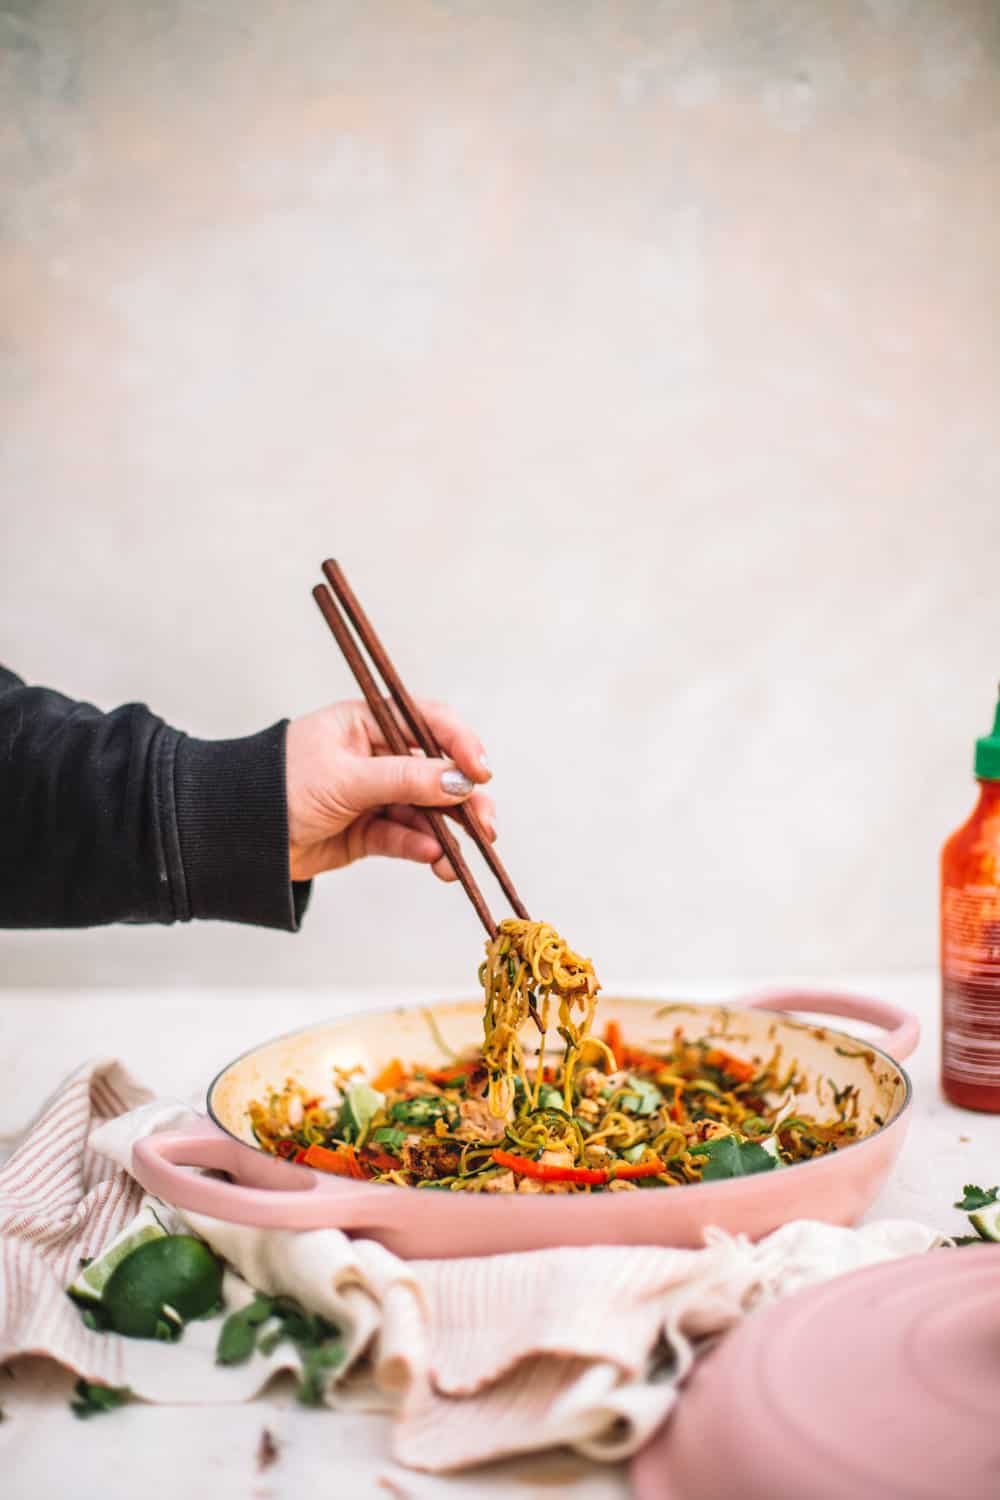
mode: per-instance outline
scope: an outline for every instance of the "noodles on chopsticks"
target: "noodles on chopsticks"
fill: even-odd
[[[543,1073],[540,1059],[533,1086],[528,1080],[521,1034],[533,1010],[540,1013],[543,1046],[548,1029],[552,996],[558,1001],[557,1030],[565,1045],[562,1084],[565,1104],[569,1110],[572,1076],[582,1043],[590,1033],[599,985],[591,960],[578,956],[549,924],[509,918],[500,924],[496,937],[486,943],[486,957],[478,973],[485,992],[483,1059],[489,1072],[488,1097],[491,1113],[500,1120],[506,1117],[514,1100],[515,1078],[520,1077],[527,1091],[537,1095]]]

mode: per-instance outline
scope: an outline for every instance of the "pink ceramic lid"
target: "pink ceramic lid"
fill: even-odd
[[[977,1246],[905,1258],[840,1277],[752,1315],[697,1365],[672,1417],[635,1459],[632,1474],[637,1500],[845,1500],[997,1500],[1000,1495],[1000,1249]]]

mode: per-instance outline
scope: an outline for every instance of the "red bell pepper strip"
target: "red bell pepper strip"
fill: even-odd
[[[657,1175],[664,1171],[664,1164],[658,1158],[636,1163],[619,1162],[611,1169],[561,1166],[534,1160],[501,1150],[493,1150],[492,1157],[497,1165],[508,1169],[519,1175],[542,1181],[568,1182],[592,1185],[602,1185],[617,1178],[628,1179]]]
[[[364,1179],[366,1175],[354,1149],[350,1147],[332,1149],[318,1145],[310,1145],[296,1160],[308,1166],[337,1175],[360,1179]]]
[[[658,1158],[654,1157],[646,1160],[634,1163],[617,1163],[614,1168],[607,1173],[608,1180],[612,1181],[616,1179],[632,1179],[658,1175],[664,1172],[666,1165]]]
[[[492,1152],[492,1158],[499,1166],[507,1168],[519,1175],[542,1181],[559,1181],[598,1185],[608,1180],[606,1170],[580,1167],[561,1166],[534,1160],[498,1149]]]
[[[755,1075],[756,1069],[754,1065],[736,1057],[720,1049],[711,1049],[705,1053],[705,1064],[716,1069],[741,1083],[749,1082]]]

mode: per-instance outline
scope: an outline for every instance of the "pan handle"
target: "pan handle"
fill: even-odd
[[[885,1035],[876,1043],[895,1060],[902,1061],[914,1051],[920,1039],[920,1022],[913,1013],[890,1002],[872,997],[837,992],[797,990],[773,991],[741,1000],[741,1004],[751,1008],[782,1012],[813,1012],[870,1023],[884,1028]]]
[[[375,1227],[385,1205],[374,1201],[388,1190],[344,1181],[262,1154],[226,1135],[208,1120],[185,1129],[151,1134],[132,1147],[132,1174],[148,1192],[177,1207],[230,1222],[262,1227],[291,1229]],[[225,1171],[235,1182],[189,1170],[194,1167]]]

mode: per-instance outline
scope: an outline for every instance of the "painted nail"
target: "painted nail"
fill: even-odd
[[[450,796],[457,797],[467,797],[473,790],[473,783],[460,771],[454,768],[450,768],[441,773],[440,785],[443,792]]]

